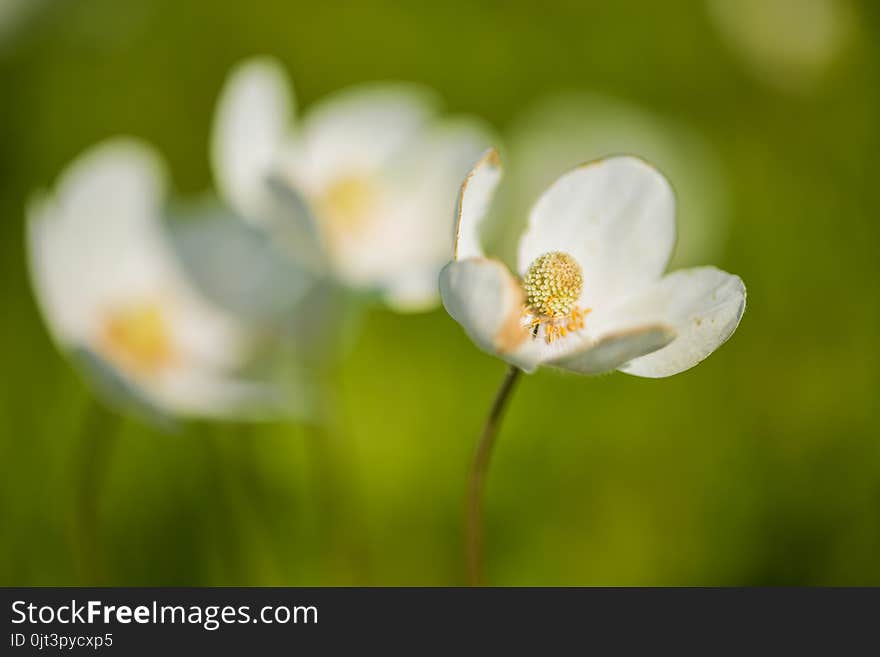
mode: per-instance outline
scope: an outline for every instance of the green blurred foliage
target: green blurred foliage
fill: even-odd
[[[190,424],[177,434],[163,434],[133,420],[123,420],[102,472],[84,473],[81,464],[97,429],[85,422],[92,399],[79,377],[51,345],[30,293],[23,247],[23,205],[31,189],[48,184],[77,153],[98,140],[120,133],[141,136],[165,154],[180,195],[198,194],[210,186],[206,144],[214,102],[228,67],[244,56],[269,52],[285,61],[302,107],[342,85],[373,79],[417,80],[437,88],[452,110],[483,115],[504,134],[522,108],[549,93],[578,89],[619,97],[699,130],[723,164],[731,202],[727,244],[716,265],[741,275],[749,288],[749,308],[735,337],[701,366],[668,380],[644,380],[619,374],[590,379],[544,372],[524,378],[506,420],[490,478],[487,511],[489,576],[495,584],[683,585],[725,584],[880,584],[880,416],[877,412],[880,308],[876,179],[880,156],[880,15],[872,2],[855,5],[856,33],[821,83],[807,93],[788,94],[762,85],[721,42],[701,2],[465,2],[423,3],[172,0],[46,0],[0,46],[0,284],[3,298],[0,391],[0,585],[94,584],[77,555],[77,492],[88,475],[99,490],[91,549],[102,555],[101,582],[122,585],[463,584],[462,515],[466,464],[505,365],[478,351],[443,310],[411,318],[376,309],[367,315],[351,354],[328,381],[335,394],[331,427],[323,432],[299,424],[240,425]]]

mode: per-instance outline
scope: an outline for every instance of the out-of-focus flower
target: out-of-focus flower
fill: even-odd
[[[8,39],[13,36],[20,26],[25,23],[32,14],[39,10],[45,0],[0,0],[0,49]]]
[[[501,261],[485,258],[478,233],[502,171],[497,153],[491,150],[483,157],[462,186],[457,219],[454,258],[441,272],[440,285],[444,306],[480,348],[524,370],[531,371],[543,364],[589,375],[616,369],[643,377],[667,377],[696,365],[724,342],[736,329],[745,307],[745,288],[740,278],[709,266],[664,274],[675,240],[675,200],[669,183],[656,169],[634,157],[615,157],[580,166],[559,178],[539,199],[532,210],[518,249],[518,280]]]
[[[543,100],[522,112],[514,124],[509,143],[510,165],[507,175],[508,183],[499,189],[499,200],[506,216],[525,217],[532,202],[553,181],[560,171],[568,170],[583,162],[613,155],[637,153],[656,165],[676,182],[679,233],[672,260],[673,266],[691,266],[716,257],[723,247],[727,233],[728,215],[725,182],[721,166],[710,145],[688,126],[654,114],[624,101],[596,94],[580,93],[564,93]],[[508,230],[503,237],[513,239],[517,232]],[[505,242],[500,246],[514,249],[516,245]]]
[[[709,15],[724,38],[756,76],[764,82],[784,91],[804,91],[820,81],[854,32],[854,8],[848,0],[708,0]]]
[[[330,276],[349,288],[378,294],[394,308],[406,311],[426,309],[437,302],[436,278],[446,261],[451,244],[446,218],[452,212],[456,189],[470,165],[489,142],[486,131],[472,119],[439,119],[432,95],[416,86],[379,84],[341,91],[314,105],[302,119],[295,122],[293,97],[282,68],[270,59],[254,59],[241,64],[230,75],[218,103],[212,142],[212,162],[219,191],[243,216],[269,230],[301,261],[310,263],[316,276]]]
[[[240,324],[204,299],[193,287],[175,258],[164,228],[161,212],[165,189],[165,175],[158,157],[147,147],[133,140],[115,139],[95,147],[77,158],[60,177],[54,192],[37,194],[28,206],[28,244],[30,268],[36,297],[49,331],[62,350],[74,356],[109,401],[170,415],[224,416],[250,412],[266,401],[267,387],[237,379],[236,373],[246,364],[250,339]]]

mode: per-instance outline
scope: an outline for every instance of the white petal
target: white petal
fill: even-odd
[[[181,286],[177,290],[177,298],[171,309],[173,313],[171,319],[175,345],[182,352],[182,356],[191,364],[233,370],[240,366],[247,357],[251,345],[248,332],[233,317],[206,301],[193,289]]]
[[[467,176],[461,186],[456,214],[454,253],[455,259],[460,259],[483,256],[483,251],[480,239],[480,227],[488,212],[496,188],[501,179],[502,169],[500,158],[496,149],[490,147]]]
[[[652,163],[675,183],[677,238],[672,262],[674,266],[691,266],[713,260],[724,244],[729,217],[725,176],[717,154],[706,139],[689,124],[682,123],[622,100],[592,93],[570,92],[547,97],[520,114],[512,130],[511,143],[512,158],[505,189],[515,216],[522,212],[525,219],[528,208],[562,171],[568,171],[580,163],[614,154],[636,154]]]
[[[582,374],[595,375],[613,370],[633,359],[655,351],[667,345],[675,339],[675,331],[668,326],[660,324],[653,324],[614,332],[605,335],[589,346],[581,350],[570,353],[561,358],[546,363]]]
[[[184,207],[167,225],[177,257],[185,268],[186,276],[208,299],[238,316],[262,323],[274,320],[291,311],[306,295],[314,280],[314,276],[300,266],[299,261],[286,255],[265,231],[248,224],[237,214],[211,203]]]
[[[428,263],[436,267],[435,274],[448,262],[453,251],[452,235],[449,230],[449,220],[456,211],[457,199],[462,183],[475,161],[483,154],[487,156],[486,149],[491,140],[490,131],[479,122],[469,118],[460,117],[440,122],[425,132],[401,157],[397,158],[389,174],[396,199],[390,228],[394,231],[404,262],[411,266]]]
[[[745,308],[746,298],[745,286],[739,277],[711,267],[701,267],[673,272],[625,303],[624,311],[640,317],[661,317],[673,327],[678,335],[672,343],[660,350],[635,360],[620,369],[630,374],[653,378],[670,376],[693,367],[708,356],[729,338],[738,325]]]
[[[239,380],[214,373],[208,370],[201,370],[190,368],[175,371],[152,386],[152,393],[157,404],[175,414],[196,417],[237,418],[258,418],[277,415],[282,405],[275,388],[265,384]]]
[[[562,251],[574,256],[583,268],[584,280],[582,303],[593,308],[610,299],[619,298],[658,278],[668,263],[675,242],[675,199],[669,183],[657,170],[639,159],[631,157],[615,157],[584,165],[562,176],[540,198],[530,214],[529,227],[520,240],[518,267],[523,275],[534,259],[550,251]]]
[[[76,367],[90,385],[93,391],[109,405],[121,412],[130,413],[163,427],[168,427],[171,422],[172,409],[166,407],[156,395],[152,386],[130,376],[96,352],[85,346],[74,346],[69,350],[69,354]]]
[[[438,287],[438,272],[430,270],[414,271],[398,276],[386,283],[383,294],[384,300],[393,310],[403,313],[411,313],[428,311],[436,307],[439,296]]]
[[[297,180],[314,192],[342,177],[369,174],[383,166],[425,127],[434,112],[435,101],[428,92],[416,86],[384,84],[359,87],[338,92],[319,102],[310,109],[303,121],[300,139],[293,148]]]
[[[30,265],[39,302],[52,332],[62,343],[82,339],[90,330],[95,311],[123,291],[130,293],[155,288],[155,280],[168,272],[168,258],[157,217],[164,188],[164,174],[160,162],[149,148],[133,140],[116,139],[92,148],[74,161],[60,177],[55,195],[36,198],[28,206]]]
[[[424,310],[437,302],[437,275],[450,259],[453,250],[449,219],[454,213],[457,192],[466,172],[489,142],[488,132],[477,122],[461,118],[442,122],[428,130],[396,157],[378,181],[384,188],[380,195],[383,201],[362,228],[347,241],[350,247],[340,251],[337,266],[345,273],[347,282],[356,287],[385,290],[397,309]]]
[[[520,321],[523,296],[522,288],[503,263],[483,258],[470,258],[449,263],[440,273],[440,292],[446,310],[464,329],[469,336],[482,350],[499,357],[527,371],[533,370],[537,365],[540,352],[532,347],[536,344]]]
[[[52,199],[44,195],[36,195],[29,201],[26,212],[28,220],[27,229],[28,263],[36,300],[52,337],[57,343],[64,344],[88,333],[90,304],[83,302],[84,293],[78,293],[75,276],[79,268],[64,244],[53,224],[56,213]]]
[[[293,106],[292,94],[283,70],[279,63],[269,57],[246,60],[231,72],[220,95],[215,113],[211,144],[211,160],[216,182],[222,195],[249,219],[259,220],[262,216],[261,207],[265,193],[265,179],[280,159],[292,118]]]

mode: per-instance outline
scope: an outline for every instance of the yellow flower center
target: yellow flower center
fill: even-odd
[[[583,275],[581,267],[573,257],[566,253],[558,251],[543,254],[532,262],[525,275],[523,282],[526,300],[523,310],[533,337],[537,337],[543,327],[543,337],[548,344],[569,334],[584,328],[586,315],[590,313],[591,309],[581,309],[577,304],[583,288]]]
[[[161,307],[155,303],[138,303],[117,308],[106,314],[101,329],[100,337],[103,350],[106,356],[121,367],[143,375],[154,375],[175,361],[175,356],[171,333]]]
[[[316,208],[332,241],[355,232],[365,224],[376,206],[378,194],[375,185],[371,179],[362,175],[348,175],[340,178],[329,185],[317,199]]]
[[[566,253],[558,251],[553,251],[542,255],[533,261],[526,272],[523,284],[526,295],[526,304],[539,316],[555,318],[565,317],[571,313],[580,297],[583,285],[583,276],[581,267],[573,257]]]

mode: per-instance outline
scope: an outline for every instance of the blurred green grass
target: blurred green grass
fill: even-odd
[[[88,584],[76,567],[70,540],[76,460],[89,393],[49,342],[30,293],[23,251],[23,202],[32,188],[47,184],[82,148],[116,133],[134,134],[155,144],[167,158],[179,194],[197,194],[210,186],[206,145],[214,101],[228,67],[246,55],[270,52],[288,65],[301,107],[342,85],[372,79],[418,80],[437,88],[452,110],[482,114],[503,133],[523,107],[547,93],[579,89],[615,95],[685,123],[703,134],[722,162],[731,198],[729,239],[717,266],[741,274],[750,291],[745,320],[729,344],[694,370],[660,382],[618,375],[587,379],[547,372],[524,378],[505,423],[490,479],[487,517],[490,579],[498,584],[880,584],[880,416],[877,411],[880,312],[876,173],[880,158],[880,17],[871,2],[857,4],[857,34],[821,85],[810,94],[786,95],[757,83],[721,43],[699,2],[558,3],[537,11],[532,3],[271,2],[145,1],[79,0],[45,3],[0,50],[0,280],[3,291],[0,462],[0,585]],[[335,449],[344,468],[346,497],[331,504],[321,503],[306,428],[282,423],[258,426],[195,424],[172,436],[128,420],[113,449],[99,508],[107,584],[463,584],[461,518],[466,464],[504,366],[479,352],[443,310],[409,318],[374,309],[340,372]]]

